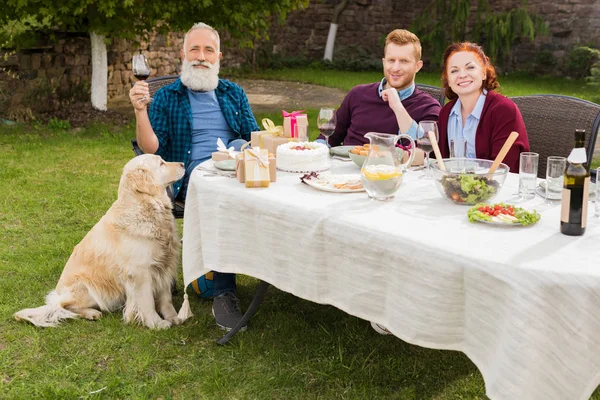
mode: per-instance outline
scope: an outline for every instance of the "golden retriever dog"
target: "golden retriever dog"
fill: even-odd
[[[37,308],[21,310],[13,315],[18,320],[26,320],[37,326],[44,327],[56,326],[63,319],[82,317],[91,320],[99,319],[104,311],[114,311],[124,306],[123,315],[126,323],[138,322],[151,329],[165,329],[180,322],[172,303],[171,284],[176,275],[180,245],[172,210],[172,204],[166,190],[167,186],[183,177],[185,171],[183,163],[165,162],[159,156],[146,154],[136,157],[125,165],[118,190],[118,197],[109,210],[74,249],[54,290],[46,296],[46,305]]]

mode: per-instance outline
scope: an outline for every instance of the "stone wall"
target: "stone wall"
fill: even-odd
[[[56,41],[44,40],[37,46],[9,56],[7,60],[0,59],[0,85],[0,112],[6,111],[7,107],[32,103],[39,104],[39,98],[48,99],[45,103],[50,108],[73,96],[82,97],[88,96],[91,73],[90,41],[88,35],[77,35],[59,34]],[[540,15],[548,22],[551,34],[537,39],[534,44],[522,43],[514,50],[516,66],[532,61],[540,49],[551,52],[557,59],[564,58],[576,44],[587,44],[600,48],[600,0],[566,0],[558,2],[549,2],[545,0],[529,0],[529,10]],[[396,28],[409,28],[413,20],[424,12],[430,1],[416,0],[352,0],[340,18],[335,47],[335,58],[344,57],[351,46],[359,46],[375,58],[382,58],[384,35]],[[131,57],[140,48],[150,60],[153,76],[176,74],[180,69],[179,50],[182,45],[183,33],[174,33],[167,36],[157,35],[139,45],[123,39],[114,40],[108,47],[108,98],[126,95],[134,79],[131,72]],[[285,24],[273,26],[270,34],[271,40],[263,47],[277,53],[291,55],[303,54],[312,59],[322,59],[330,23],[337,0],[312,0],[307,9],[290,13]],[[247,55],[234,44],[226,43],[226,36],[222,44],[224,55],[222,67],[239,65]],[[499,0],[492,3],[495,10],[507,10],[520,5],[522,0]],[[472,0],[471,15],[475,14],[476,1]],[[20,79],[12,79],[15,74]]]
[[[15,54],[10,53],[6,61],[0,52],[0,74],[0,113],[6,114],[9,109],[20,106],[30,107],[42,111],[58,107],[61,102],[69,102],[74,96],[80,99],[89,99],[91,76],[91,52],[89,35],[59,34],[55,41],[43,40],[37,45]],[[155,35],[147,41],[142,41],[138,44],[122,39],[113,40],[107,47],[108,77],[108,98],[126,95],[135,79],[131,71],[132,56],[141,49],[148,59],[151,69],[151,76],[158,76],[178,74],[180,70],[180,50],[183,45],[183,33],[174,33],[167,35]],[[221,66],[240,65],[242,54],[225,54]],[[38,98],[43,98],[44,102],[40,103]]]
[[[577,44],[590,45],[600,48],[600,0],[569,0],[550,2],[546,0],[528,0],[528,10],[541,16],[549,25],[550,35],[536,39],[535,44],[530,44],[526,41],[516,49],[517,56],[515,62],[522,62],[533,59],[538,49],[549,50],[556,58],[562,58]],[[409,29],[413,21],[424,12],[430,1],[416,0],[353,0],[340,16],[335,46],[339,53],[333,57],[343,57],[345,48],[358,45],[378,59],[382,56],[385,34],[396,28]],[[271,36],[277,52],[284,54],[296,54],[300,52],[311,58],[322,58],[333,12],[339,0],[323,0],[311,2],[307,10],[298,11],[290,14],[284,26],[274,26]],[[522,0],[498,0],[490,3],[495,11],[506,11],[520,6]],[[471,0],[471,17],[476,15],[476,0]]]

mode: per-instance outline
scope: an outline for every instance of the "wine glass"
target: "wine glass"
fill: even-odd
[[[139,54],[135,54],[132,59],[132,71],[136,79],[141,80],[146,80],[150,75],[150,68],[146,58],[140,50]],[[147,99],[144,97],[138,101],[143,101],[147,100],[148,102],[152,101],[152,97]]]
[[[331,108],[321,108],[318,115],[317,126],[320,132],[326,139],[326,143],[329,148],[328,138],[334,133],[336,125],[336,116],[335,109]]]
[[[425,152],[425,174],[423,177],[426,179],[431,179],[431,172],[429,162],[429,154],[433,149],[433,145],[430,139],[429,131],[434,133],[433,138],[434,136],[436,143],[439,139],[438,127],[436,121],[420,121],[418,125],[417,134],[416,145]]]

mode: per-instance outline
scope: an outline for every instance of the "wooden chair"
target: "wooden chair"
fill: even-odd
[[[446,98],[445,95],[444,89],[440,87],[422,84],[416,84],[416,87],[420,90],[427,93],[440,102],[440,104],[442,107],[445,103]]]
[[[568,156],[574,145],[574,129],[586,129],[586,145],[588,164],[591,163],[598,133],[600,126],[600,105],[582,99],[560,95],[530,95],[512,97],[511,98],[519,108],[523,117],[527,131],[531,151],[539,154],[538,177],[545,178],[547,161],[547,156]]]
[[[149,87],[150,96],[153,97],[157,90],[174,82],[180,76],[176,75],[172,75],[168,76],[165,76],[148,79],[145,81],[148,83]],[[170,186],[167,191],[173,203],[173,215],[177,218],[183,218],[184,214],[185,206],[185,202],[176,201],[174,197],[174,192]],[[131,142],[133,151],[136,156],[144,154],[142,150],[139,146],[136,139],[132,139]]]

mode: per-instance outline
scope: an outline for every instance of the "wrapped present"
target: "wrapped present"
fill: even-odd
[[[264,118],[261,122],[265,130],[261,131],[251,132],[251,144],[253,148],[267,149],[270,153],[276,153],[276,148],[281,144],[286,143],[292,140],[290,137],[283,137],[283,130],[282,126],[275,126],[273,122],[268,118]]]
[[[244,150],[244,166],[243,166],[245,177],[245,183],[246,187],[268,187],[270,183],[270,175],[268,151],[265,149],[253,148]]]
[[[245,183],[245,178],[244,155],[245,154],[241,153],[236,156],[236,177],[240,183]],[[276,159],[274,154],[270,153],[268,157],[269,163],[269,172],[270,182],[276,182]]]
[[[294,111],[290,113],[284,110],[283,109],[282,114],[284,118],[283,125],[283,135],[286,137],[294,137],[296,133],[296,126],[298,117],[307,118],[307,115],[303,113],[305,110]]]
[[[231,159],[235,159],[237,153],[240,153],[235,151],[233,147],[227,148],[221,138],[217,138],[217,151],[212,153],[212,161],[218,161]]]

